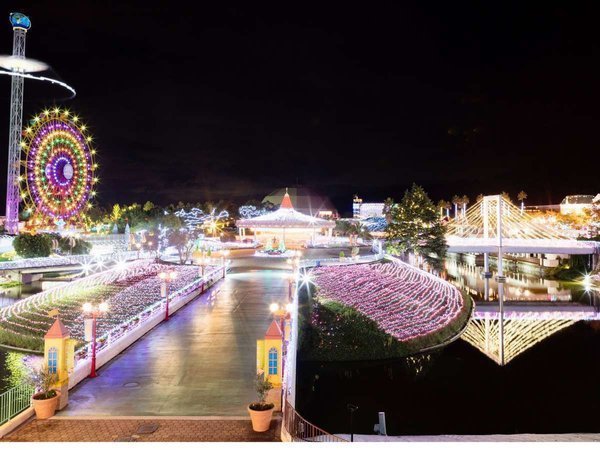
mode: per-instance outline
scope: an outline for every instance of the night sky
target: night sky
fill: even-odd
[[[329,196],[341,211],[349,211],[354,192],[373,202],[391,196],[398,199],[413,181],[423,185],[434,200],[467,193],[473,201],[477,194],[528,191],[530,204],[558,203],[565,194],[600,192],[597,176],[600,159],[600,59],[597,6],[493,2],[373,2],[325,4],[287,3],[272,6],[227,2],[133,2],[5,1],[0,16],[0,54],[12,52],[12,31],[7,16],[12,10],[29,14],[33,25],[27,37],[27,56],[45,61],[78,92],[76,99],[63,103],[84,118],[95,136],[100,166],[99,202],[156,202],[260,199],[275,188],[300,184]],[[53,101],[50,94],[26,80],[24,117],[29,117]],[[10,91],[9,78],[0,79],[0,140],[6,150]],[[4,199],[6,157],[1,158],[0,196]]]

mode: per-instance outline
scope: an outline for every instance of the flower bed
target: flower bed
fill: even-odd
[[[407,341],[434,333],[444,328],[457,318],[463,309],[465,303],[458,289],[438,278],[430,275],[401,262],[394,263],[362,265],[321,267],[313,270],[313,279],[318,288],[318,298],[322,300],[333,300],[355,309],[377,323],[386,333],[401,341]]]
[[[48,312],[53,309],[59,309],[61,321],[69,328],[72,337],[82,344],[84,337],[84,315],[82,311],[83,304],[87,302],[96,303],[107,302],[110,310],[97,321],[97,332],[100,337],[119,326],[126,328],[130,325],[132,320],[139,320],[138,314],[147,313],[148,308],[152,305],[160,306],[160,291],[161,281],[157,274],[167,269],[177,271],[178,276],[171,284],[171,294],[184,294],[186,290],[198,277],[198,268],[194,266],[181,266],[146,263],[133,265],[111,276],[102,276],[95,285],[83,282],[80,288],[60,291],[55,295],[50,292],[45,292],[35,298],[31,297],[1,311],[0,318],[0,343],[36,350],[43,350],[43,337],[53,322],[52,318],[48,317]]]

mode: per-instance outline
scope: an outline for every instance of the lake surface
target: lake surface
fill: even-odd
[[[351,404],[360,407],[354,416],[354,433],[373,434],[373,426],[378,420],[378,411],[386,412],[388,435],[474,434],[600,432],[600,321],[574,321],[567,318],[556,320],[505,321],[505,366],[498,365],[498,321],[489,321],[486,341],[484,320],[471,321],[467,333],[460,339],[440,350],[397,361],[336,363],[298,362],[297,409],[308,420],[331,433],[350,433],[350,415],[346,405]],[[598,308],[600,301],[596,292],[585,290],[581,284],[546,280],[540,267],[527,263],[509,263],[505,288],[507,303],[524,305],[531,309],[584,305]],[[446,262],[446,277],[454,284],[467,290],[477,302],[484,302],[485,285],[481,267],[451,258]],[[496,283],[492,280],[489,287],[490,301],[497,300]]]

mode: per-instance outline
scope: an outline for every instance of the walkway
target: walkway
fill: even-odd
[[[256,270],[250,267],[240,267],[239,261],[233,273],[227,275],[226,280],[214,288],[216,295],[207,295],[193,301],[173,315],[169,322],[161,324],[100,370],[98,378],[86,380],[70,392],[68,406],[58,416],[247,416],[246,405],[255,400],[254,381],[256,370],[256,339],[262,337],[270,322],[269,307],[270,302],[286,300],[288,292],[288,272],[279,270]]]
[[[216,442],[280,441],[280,420],[276,417],[272,422],[270,430],[264,433],[253,432],[249,419],[235,419],[225,420],[221,418],[207,419],[179,417],[159,418],[136,418],[116,417],[114,418],[98,419],[84,418],[78,419],[70,418],[43,420],[32,420],[1,440],[12,442],[106,442],[110,441],[123,442]]]

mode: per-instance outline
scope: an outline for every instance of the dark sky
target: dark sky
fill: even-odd
[[[600,189],[597,176],[600,159],[600,61],[597,5],[520,2],[374,2],[319,4],[280,2],[278,6],[227,2],[132,2],[6,1],[0,19],[0,54],[12,52],[12,33],[7,14],[15,9],[29,14],[33,25],[27,37],[27,56],[48,62],[79,94],[65,104],[85,118],[96,138],[101,173],[100,203],[152,200],[157,203],[231,198],[238,201],[262,197],[275,188],[298,183],[329,195],[341,210],[349,210],[355,191],[367,199],[399,198],[412,181],[422,184],[435,200],[461,194],[490,193],[528,191],[531,203],[557,203],[568,193],[597,193]],[[0,82],[0,142],[7,142],[10,85],[7,78]],[[45,106],[31,82],[25,82],[26,118]],[[0,173],[5,174],[5,158],[0,158]],[[4,198],[4,180],[0,194]]]

